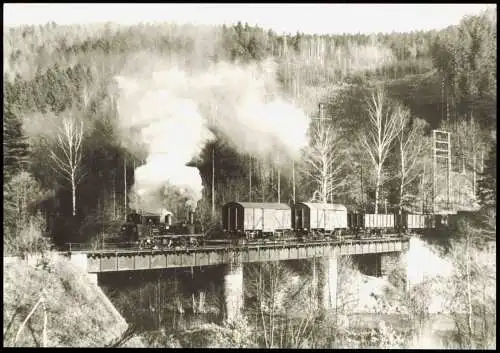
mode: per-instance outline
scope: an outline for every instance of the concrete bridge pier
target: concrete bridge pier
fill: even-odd
[[[326,256],[319,259],[320,266],[318,286],[319,292],[319,303],[321,309],[327,310],[336,308],[337,294],[337,288],[338,266],[338,258],[335,256]]]
[[[224,281],[224,291],[225,313],[227,321],[232,321],[240,315],[244,304],[244,294],[243,271],[243,267],[241,263],[236,264],[232,263],[225,266]]]

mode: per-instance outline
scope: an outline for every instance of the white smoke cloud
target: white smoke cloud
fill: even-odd
[[[148,146],[148,157],[145,164],[135,170],[135,184],[132,192],[141,195],[152,195],[151,190],[158,189],[166,182],[175,185],[186,192],[196,202],[201,198],[202,182],[197,168],[185,166],[191,159],[198,157],[205,144],[215,138],[208,127],[213,128],[240,152],[260,157],[279,152],[290,158],[295,158],[301,148],[307,144],[308,119],[303,112],[281,96],[274,78],[275,67],[272,62],[265,62],[261,65],[243,66],[220,63],[203,71],[193,72],[174,64],[167,64],[163,70],[149,71],[154,65],[144,65],[142,70],[131,75],[125,74],[115,78],[119,88],[118,110],[121,126],[125,131],[132,128],[140,130],[141,142]]]

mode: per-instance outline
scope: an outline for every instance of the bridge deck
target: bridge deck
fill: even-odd
[[[204,266],[248,262],[262,262],[314,258],[314,257],[352,255],[379,253],[399,252],[407,250],[409,246],[409,238],[383,238],[385,239],[353,240],[341,242],[337,241],[324,241],[301,243],[250,244],[243,246],[216,246],[178,249],[167,249],[149,250],[131,249],[88,251],[79,253],[86,256],[87,262],[87,272],[92,273],[159,269]],[[70,256],[78,254],[78,252],[71,252]]]

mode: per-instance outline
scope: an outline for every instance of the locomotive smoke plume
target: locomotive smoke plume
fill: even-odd
[[[160,59],[150,58],[151,62],[141,65],[142,69],[131,74],[126,73],[116,78],[119,89],[118,110],[122,131],[140,130],[140,142],[148,147],[147,163],[136,168],[135,179],[130,202],[131,208],[156,209],[162,206],[165,195],[160,195],[164,183],[177,186],[180,192],[194,204],[201,198],[202,182],[198,169],[185,165],[198,157],[205,144],[215,138],[211,131],[215,132],[240,152],[262,157],[279,152],[284,155],[279,161],[297,157],[299,149],[307,143],[306,135],[308,120],[304,113],[280,95],[275,80],[275,68],[271,62],[255,65],[240,66],[226,63],[220,63],[196,72],[187,70],[180,65],[171,62],[159,65]],[[133,147],[130,137],[123,141]],[[137,194],[141,204],[137,204]]]

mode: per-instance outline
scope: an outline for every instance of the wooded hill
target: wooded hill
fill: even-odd
[[[496,14],[492,11],[478,16],[465,17],[459,24],[440,31],[383,34],[305,35],[300,33],[284,35],[239,23],[233,26],[216,27],[164,24],[158,25],[144,24],[128,27],[109,24],[81,26],[60,26],[53,23],[42,26],[29,26],[4,29],[4,179],[9,187],[4,187],[5,211],[4,234],[14,239],[33,213],[38,209],[60,242],[79,239],[85,241],[99,232],[116,231],[116,225],[123,220],[127,189],[133,184],[134,168],[144,161],[147,152],[126,149],[117,132],[117,92],[112,89],[114,77],[133,64],[141,66],[141,58],[154,54],[182,58],[188,68],[201,70],[212,62],[259,62],[270,57],[277,63],[277,81],[282,90],[311,116],[316,116],[319,102],[327,103],[326,116],[331,117],[331,130],[336,131],[344,165],[336,176],[343,184],[329,193],[337,202],[373,206],[378,183],[382,191],[377,200],[387,199],[390,205],[402,205],[397,141],[390,145],[379,184],[368,152],[351,137],[362,135],[367,124],[370,95],[375,87],[383,86],[388,107],[400,107],[408,112],[408,122],[422,121],[417,140],[425,141],[417,156],[419,161],[407,186],[407,204],[421,204],[430,181],[429,132],[431,128],[446,128],[453,133],[453,170],[469,172],[467,180],[479,179],[484,160],[490,161],[496,145]],[[214,143],[217,156],[222,161],[216,171],[216,205],[237,197],[244,201],[248,194],[248,161],[220,140]],[[82,123],[81,135],[78,124],[71,126],[78,157],[66,172],[58,165],[53,153],[58,143],[57,130],[69,117]],[[276,200],[276,169],[263,163],[252,167],[255,200]],[[211,181],[210,146],[206,147],[199,167],[206,191],[200,207],[208,223]],[[297,165],[297,199],[309,199],[318,186],[312,178]],[[482,195],[491,195],[496,174],[472,187]],[[281,176],[281,200],[288,202],[291,196],[290,176],[283,172]],[[365,171],[364,187],[360,188],[359,168]],[[485,171],[491,174],[491,167],[485,167]],[[27,190],[41,190],[35,194]]]

